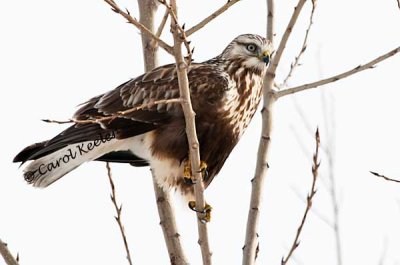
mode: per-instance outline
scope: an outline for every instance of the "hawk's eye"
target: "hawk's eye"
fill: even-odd
[[[253,44],[248,44],[246,47],[247,50],[253,53],[257,50],[257,46]]]

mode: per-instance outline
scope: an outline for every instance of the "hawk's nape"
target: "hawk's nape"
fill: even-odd
[[[76,123],[52,139],[26,147],[14,158],[14,162],[30,162],[24,169],[25,180],[37,187],[46,187],[83,163],[94,160],[125,163],[130,163],[135,166],[150,166],[160,187],[167,189],[176,188],[184,195],[193,199],[193,186],[184,179],[184,165],[188,158],[188,147],[183,113],[179,102],[173,99],[179,99],[179,89],[175,64],[162,66],[131,80],[108,92],[93,98],[82,105],[74,116]],[[220,170],[232,150],[237,143],[255,113],[261,97],[263,79],[272,49],[271,42],[257,35],[245,34],[234,39],[221,54],[205,62],[189,64],[188,73],[189,84],[200,146],[201,158],[208,166],[208,176],[205,180],[206,188]]]

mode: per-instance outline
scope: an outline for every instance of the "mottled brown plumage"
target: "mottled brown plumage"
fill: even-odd
[[[182,110],[179,103],[166,103],[154,104],[154,102],[179,98],[179,90],[175,64],[162,66],[129,81],[111,91],[93,98],[87,102],[75,113],[74,118],[78,120],[91,120],[114,115],[119,117],[96,124],[76,124],[50,140],[26,148],[15,157],[14,162],[23,162],[35,160],[24,169],[27,181],[39,187],[45,187],[85,161],[92,160],[119,162],[128,162],[136,166],[150,165],[154,171],[159,185],[165,188],[175,187],[191,198],[193,188],[183,180],[182,162],[188,159],[188,147]],[[209,173],[205,181],[206,188],[221,168],[248,125],[256,110],[261,97],[263,77],[272,52],[271,43],[258,35],[245,34],[235,38],[219,56],[202,63],[192,63],[187,70],[193,108],[196,114],[196,128],[200,145],[201,159],[207,163]],[[69,156],[78,148],[92,143],[89,141],[96,141],[100,144],[91,150],[79,148],[78,157]],[[116,137],[107,141],[99,142],[105,133],[111,133]],[[121,112],[138,106],[145,106],[139,110],[121,114]]]

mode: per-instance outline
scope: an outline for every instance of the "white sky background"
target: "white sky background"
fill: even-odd
[[[85,164],[45,190],[37,190],[25,184],[17,164],[10,163],[15,154],[31,143],[48,139],[60,132],[65,126],[40,122],[44,118],[63,120],[70,118],[79,103],[108,90],[143,72],[140,36],[136,30],[100,0],[20,1],[2,1],[0,12],[0,75],[2,126],[1,134],[0,223],[0,238],[8,243],[12,253],[20,252],[21,264],[127,264],[122,241],[114,216],[114,210],[109,197],[110,189],[104,164],[99,162]],[[319,125],[323,144],[327,139],[321,96],[323,90],[330,106],[329,119],[335,119],[336,178],[340,201],[343,254],[344,264],[377,265],[386,247],[385,264],[392,265],[400,264],[400,184],[386,182],[371,175],[369,169],[400,179],[399,157],[400,143],[400,128],[399,124],[400,55],[353,77],[295,96],[313,131]],[[367,1],[325,1],[319,0],[307,53],[290,84],[295,85],[336,74],[370,60],[400,45],[400,11],[395,0]],[[290,96],[276,103],[269,172],[266,183],[260,222],[260,243],[259,264],[278,264],[292,242],[305,206],[298,193],[305,199],[311,184],[311,159],[315,144],[294,107]],[[251,125],[206,194],[208,202],[215,208],[209,229],[214,264],[240,264],[250,195],[250,180],[253,176],[261,122],[258,112]],[[122,165],[112,165],[118,201],[123,203],[123,220],[135,264],[168,264],[168,257],[159,222],[149,170]],[[234,37],[245,32],[265,35],[266,21],[265,1],[247,0],[242,1],[190,38],[195,48],[194,60],[202,61],[219,54]],[[333,230],[311,212],[301,237],[301,243],[291,264],[336,264]],[[192,264],[201,264],[194,213],[176,196],[176,212],[183,245]],[[206,0],[200,1],[180,1],[180,21],[185,22],[188,28],[222,5],[225,1]],[[311,5],[307,2],[278,71],[277,80],[281,80],[301,45]],[[332,219],[332,208],[327,190],[326,157],[322,156],[321,176],[313,207],[328,219]],[[276,1],[276,46],[297,1]],[[133,15],[138,16],[136,2],[118,1],[121,7],[128,7]],[[161,53],[161,63],[173,62],[171,56]],[[295,131],[304,148],[297,143]],[[170,41],[167,29],[164,35]]]

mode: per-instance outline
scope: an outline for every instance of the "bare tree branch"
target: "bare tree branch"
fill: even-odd
[[[187,265],[189,264],[182,248],[180,240],[180,235],[177,231],[177,228],[175,219],[175,215],[172,207],[170,195],[161,188],[158,185],[153,175],[153,182],[156,198],[157,206],[160,218],[160,225],[162,228],[171,264],[174,265]]]
[[[256,258],[258,242],[258,238],[257,234],[259,221],[259,210],[261,202],[261,196],[268,167],[268,155],[271,136],[272,110],[273,103],[276,101],[276,96],[273,88],[274,88],[275,81],[274,81],[276,70],[290,35],[293,27],[306,0],[299,0],[298,4],[293,13],[279,46],[275,56],[273,57],[264,79],[263,98],[262,121],[262,129],[258,152],[256,169],[254,178],[252,180],[252,189],[247,223],[245,244],[243,248],[243,257],[242,264],[247,265],[254,264]],[[267,18],[267,37],[272,43],[274,35],[274,0],[267,0],[268,15]]]
[[[272,78],[269,78],[267,83],[264,83],[264,105],[262,111],[262,135],[260,140],[257,158],[257,164],[254,178],[251,180],[252,186],[250,204],[247,222],[245,244],[243,248],[243,256],[242,265],[248,265],[255,264],[255,260],[257,256],[258,238],[258,229],[260,212],[261,196],[268,167],[268,155],[271,136],[272,112],[272,105],[275,101],[275,99],[271,89],[272,84],[271,82]]]
[[[151,169],[153,183],[156,199],[157,207],[160,218],[160,225],[162,229],[168,252],[171,264],[176,265],[185,265],[189,264],[183,250],[180,240],[180,236],[177,230],[174,211],[172,205],[169,193],[160,188],[156,180],[152,170]],[[155,4],[156,0],[152,3],[147,0],[138,0],[141,21],[149,30],[154,31],[154,19],[158,4]],[[144,50],[144,57],[145,55],[144,66],[146,72],[147,72],[158,66],[158,55],[157,50],[153,51],[148,51],[144,48],[153,45],[154,41],[146,35],[142,34],[142,42]],[[167,8],[156,34],[159,38],[169,15],[169,11]]]
[[[288,95],[296,93],[302,91],[314,88],[330,83],[334,82],[352,75],[367,69],[373,68],[376,64],[387,59],[388,58],[400,52],[400,47],[398,47],[382,55],[367,63],[363,65],[360,65],[351,70],[342,73],[331,77],[314,82],[279,91],[278,91],[276,96],[279,98]]]
[[[61,121],[48,119],[42,119],[43,122],[49,123],[64,124],[72,123],[75,122],[71,119],[65,121]]]
[[[330,219],[320,212],[315,207],[310,209],[311,213],[312,213],[328,226],[333,229],[334,229],[334,225]],[[307,204],[307,199],[305,198],[303,198],[303,194],[298,190],[294,187],[292,187],[292,189],[297,197],[304,203]],[[318,178],[321,180],[321,177]],[[320,148],[321,150],[321,145]]]
[[[0,253],[7,265],[18,265],[18,262],[13,256],[9,250],[6,243],[4,243],[0,238]]]
[[[210,15],[204,19],[199,23],[188,30],[186,32],[186,36],[188,37],[194,33],[202,28],[211,21],[220,15],[224,12],[229,8],[241,0],[228,0],[226,4]]]
[[[146,72],[147,72],[155,68],[158,64],[158,58],[156,54],[158,50],[158,46],[156,41],[151,35],[147,34],[141,34],[142,44],[142,48],[144,65],[147,67]],[[143,25],[146,28],[152,33],[154,33],[154,17],[156,13],[157,9],[159,5],[158,1],[154,0],[138,0],[139,16],[139,23]],[[159,38],[161,34],[161,31],[159,36],[156,32],[155,36]]]
[[[268,41],[269,39],[272,43],[274,38],[275,32],[274,18],[275,10],[274,5],[275,7],[274,0],[267,0],[267,13],[268,11],[267,18],[267,34],[266,34]]]
[[[167,9],[166,9],[163,17],[157,30],[156,35],[158,37],[160,37],[162,33],[162,32],[165,27],[169,14],[169,10]]]
[[[335,158],[334,145],[335,138],[334,136],[335,122],[331,115],[328,114],[327,106],[329,105],[324,95],[326,91],[321,91],[322,101],[322,108],[324,116],[325,126],[326,132],[328,136],[326,145],[320,144],[320,149],[325,152],[327,157],[328,163],[328,176],[330,183],[326,184],[331,200],[332,207],[333,211],[333,221],[330,227],[333,229],[335,240],[337,265],[343,265],[342,256],[342,252],[341,237],[339,221],[339,206],[337,198],[336,181],[334,170],[334,162]],[[292,97],[296,110],[300,116],[305,126],[307,131],[313,135],[311,127],[301,107],[297,101],[296,102],[296,97]],[[296,135],[296,139],[301,147],[304,148],[297,134]],[[319,68],[321,73],[320,59],[319,61]],[[330,127],[328,123],[329,122],[333,123]],[[311,208],[312,212],[316,209],[315,208]],[[319,179],[324,180],[323,177]],[[321,216],[318,216],[323,220]],[[331,223],[330,221],[327,222]]]
[[[184,57],[187,62],[188,66],[191,63],[192,59],[192,54],[195,48],[191,49],[190,46],[190,41],[187,40],[187,36],[184,27],[186,25],[180,26],[178,20],[177,15],[171,5],[170,6],[166,0],[157,0],[161,3],[166,7],[171,17],[171,23],[174,23],[175,26],[179,36],[187,51],[187,55]]]
[[[164,99],[151,102],[145,103],[124,111],[119,111],[115,114],[107,116],[102,116],[98,118],[88,120],[70,119],[66,121],[51,120],[47,119],[42,119],[42,121],[49,123],[65,124],[67,123],[88,124],[100,123],[107,122],[111,122],[115,119],[127,114],[140,110],[153,107],[155,105],[162,104],[166,104],[181,103],[183,99],[179,98],[175,98],[171,99]]]
[[[245,244],[243,248],[243,254],[242,265],[248,265],[255,264],[258,252],[258,234],[259,216],[260,214],[259,209],[261,202],[261,197],[263,185],[268,167],[268,154],[270,141],[272,118],[272,106],[275,101],[273,90],[274,84],[274,74],[270,75],[268,71],[264,79],[263,96],[262,123],[262,129],[258,151],[257,160],[257,164],[254,177],[252,180],[252,188],[246,230]],[[267,19],[267,39],[273,43],[274,37],[274,0],[267,0],[267,10],[268,14]]]
[[[107,172],[111,188],[111,200],[115,208],[117,215],[115,218],[118,224],[123,240],[127,256],[127,259],[130,265],[132,265],[132,261],[128,244],[121,218],[122,209],[122,205],[118,206],[118,204],[116,200],[116,195],[114,183],[112,177],[111,169],[109,165],[109,162],[106,163]]]
[[[387,177],[384,175],[371,171],[369,172],[375,176],[382,178],[388,181],[393,182],[400,183],[400,180],[398,180]]]
[[[299,239],[301,233],[305,223],[308,213],[310,210],[312,206],[312,200],[314,196],[316,193],[316,187],[315,189],[316,182],[318,175],[318,169],[320,165],[319,161],[319,154],[320,138],[318,128],[315,134],[315,138],[316,144],[315,153],[313,157],[313,165],[312,169],[313,179],[311,189],[309,194],[307,197],[307,205],[300,224],[298,228],[296,233],[295,238],[287,256],[282,258],[281,265],[285,265],[299,245],[300,244]]]
[[[184,41],[184,34],[180,34],[178,22],[174,20],[178,18],[176,0],[171,0],[171,4],[172,12],[171,17],[175,17],[175,19],[171,19],[171,30],[173,34],[174,42],[174,46],[173,48],[176,65],[178,80],[179,84],[180,96],[183,100],[181,103],[183,112],[185,117],[186,131],[189,147],[189,152],[193,177],[197,213],[198,221],[199,243],[202,254],[203,264],[207,265],[211,264],[211,253],[209,244],[207,227],[206,223],[201,221],[205,219],[205,211],[204,186],[200,169],[200,157],[199,144],[196,131],[194,113],[191,103],[189,85],[187,74],[188,63],[185,62],[182,53],[181,46]]]
[[[293,28],[302,9],[304,5],[307,0],[300,0],[295,8],[290,20],[283,35],[275,54],[272,59],[271,64],[268,70],[270,74],[274,74],[274,78],[275,77],[275,73],[283,53],[286,47],[287,42],[292,32]]]
[[[142,34],[146,34],[152,37],[164,50],[170,54],[173,54],[172,47],[155,35],[147,28],[130,15],[129,12],[125,12],[121,10],[117,4],[112,0],[103,0],[111,6],[113,11],[123,16],[128,22],[132,24],[142,32]]]
[[[397,4],[400,10],[400,0],[397,0]]]
[[[295,69],[299,66],[300,66],[300,62],[299,64],[301,58],[304,54],[307,48],[308,42],[309,33],[313,24],[313,19],[315,11],[316,5],[316,1],[314,0],[312,2],[312,8],[309,20],[309,22],[304,38],[303,42],[302,47],[299,52],[294,61],[291,65],[290,69],[281,87],[287,87],[288,82],[289,80],[292,76]]]

